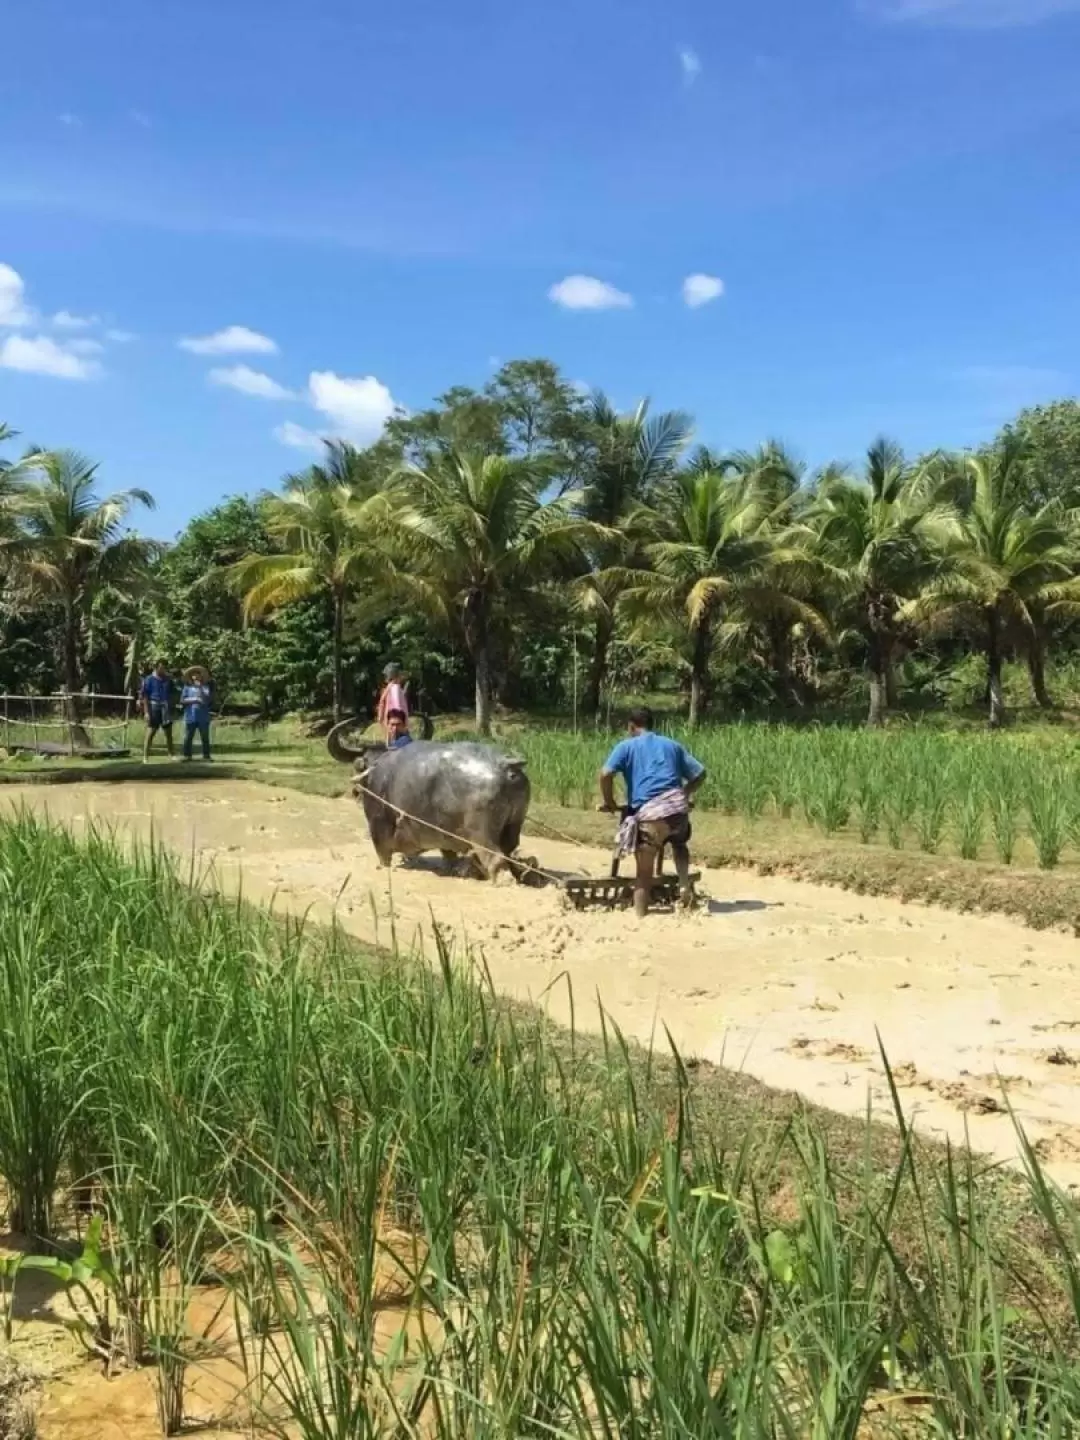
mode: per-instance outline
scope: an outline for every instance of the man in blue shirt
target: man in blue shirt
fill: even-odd
[[[200,738],[202,759],[207,762],[211,760],[209,736],[211,691],[208,672],[200,666],[194,666],[185,672],[181,700],[184,712],[185,732],[183,746],[184,761],[192,761],[194,738],[197,732]]]
[[[634,850],[636,863],[634,906],[639,917],[647,914],[651,889],[657,861],[665,844],[670,842],[680,884],[680,896],[685,905],[693,898],[689,879],[690,797],[705,778],[705,768],[679,742],[655,733],[653,713],[644,706],[631,712],[628,737],[613,749],[600,774],[601,812],[615,813],[614,776],[622,775],[627,793],[624,827],[620,832],[620,845],[624,851]]]
[[[144,744],[144,761],[149,759],[153,739],[158,730],[162,730],[165,737],[167,751],[170,756],[174,755],[172,721],[173,683],[165,661],[160,658],[155,664],[153,671],[143,679],[140,695],[140,702],[146,721],[146,734]]]
[[[395,750],[411,744],[413,739],[408,729],[408,720],[405,712],[399,709],[393,709],[387,712],[387,750]]]

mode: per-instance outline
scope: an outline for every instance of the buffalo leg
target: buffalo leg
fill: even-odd
[[[371,840],[380,864],[384,867],[389,867],[394,853],[395,823],[393,819],[380,817],[369,821],[369,831]]]

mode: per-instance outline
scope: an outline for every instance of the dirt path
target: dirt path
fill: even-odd
[[[1080,944],[1063,934],[1039,934],[1003,917],[974,917],[734,870],[705,873],[708,914],[649,917],[567,913],[558,892],[450,878],[425,865],[379,870],[356,805],[233,782],[4,788],[0,804],[26,804],[79,826],[94,816],[143,837],[153,832],[175,849],[213,862],[220,884],[232,887],[242,875],[245,894],[328,919],[336,909],[341,924],[366,940],[428,943],[432,917],[483,950],[496,987],[519,998],[538,1000],[560,1022],[570,1019],[569,978],[579,1027],[596,1025],[596,996],[627,1034],[646,1042],[666,1024],[683,1054],[725,1064],[841,1112],[863,1114],[868,1086],[878,1111],[890,1108],[875,1036],[879,1030],[905,1100],[925,1131],[963,1141],[999,1158],[1015,1158],[1017,1146],[1001,1087],[1058,1180],[1080,1187]],[[609,858],[602,852],[530,838],[528,846],[546,869],[604,874]]]

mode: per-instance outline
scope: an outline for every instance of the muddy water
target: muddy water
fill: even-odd
[[[0,805],[25,804],[79,828],[93,818],[145,839],[152,834],[200,865],[212,864],[218,885],[341,924],[365,940],[430,947],[433,919],[482,951],[497,987],[517,997],[539,1001],[559,1021],[569,1020],[571,986],[578,1026],[595,1027],[597,997],[626,1033],[646,1042],[666,1025],[683,1054],[727,1064],[847,1114],[863,1114],[868,1091],[884,1113],[889,1105],[875,1034],[879,1031],[917,1125],[1009,1160],[1017,1151],[1011,1120],[1002,1110],[1002,1085],[1049,1168],[1063,1183],[1080,1185],[1080,943],[1062,934],[1038,934],[1004,917],[974,917],[734,870],[705,873],[708,910],[688,917],[568,913],[558,892],[446,877],[436,861],[379,870],[353,801],[315,798],[236,782],[4,788]],[[551,872],[606,873],[607,854],[535,838],[527,846]]]

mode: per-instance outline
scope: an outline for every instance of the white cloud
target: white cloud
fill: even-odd
[[[63,343],[63,348],[72,353],[82,355],[97,355],[103,353],[105,346],[95,339],[79,337],[70,340]]]
[[[179,348],[198,355],[218,355],[247,353],[276,354],[279,348],[271,338],[244,326],[231,325],[209,335],[198,337],[183,338],[178,342]]]
[[[81,126],[81,120],[79,116],[70,112],[64,112],[57,115],[58,122],[67,127],[72,128]]]
[[[689,308],[698,308],[723,296],[725,289],[723,281],[717,277],[701,273],[696,273],[686,277],[682,286],[682,294],[684,302]]]
[[[287,421],[274,428],[273,436],[282,444],[292,448],[320,453],[323,446],[323,437],[315,431],[291,421]]]
[[[61,310],[52,317],[52,323],[56,328],[68,330],[79,330],[91,327],[98,323],[99,317],[95,315],[85,316],[74,314],[66,310]]]
[[[677,52],[683,78],[684,85],[688,88],[693,85],[702,72],[702,63],[698,53],[688,46],[681,46]]]
[[[18,272],[8,265],[0,262],[0,326],[14,327],[29,324],[33,318],[32,313],[25,303],[25,284]]]
[[[23,372],[77,380],[89,380],[101,372],[95,360],[85,358],[74,351],[73,347],[60,345],[48,336],[28,337],[10,334],[0,347],[0,367]]]
[[[584,275],[571,275],[556,283],[549,289],[548,296],[555,303],[566,309],[579,310],[602,310],[616,308],[630,308],[634,302],[630,295],[599,279]]]
[[[308,384],[308,395],[312,406],[330,421],[332,432],[359,445],[369,444],[378,438],[386,422],[397,408],[389,388],[372,375],[357,377],[338,376],[334,371],[310,372]]]
[[[138,109],[133,109],[129,111],[129,116],[132,122],[142,128],[147,129],[151,128],[152,124],[151,118],[147,113]]]
[[[948,25],[972,29],[987,29],[1034,24],[1060,14],[1080,10],[1080,0],[858,0],[859,8],[885,21]]]
[[[105,332],[106,339],[114,343],[121,344],[126,344],[132,342],[137,338],[134,333],[120,329],[110,329]]]
[[[268,375],[242,364],[226,368],[214,368],[209,373],[209,381],[216,385],[236,390],[246,395],[269,399],[290,399],[291,392]]]

